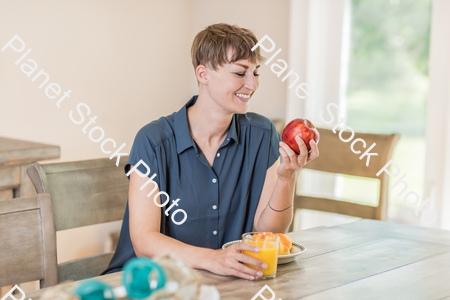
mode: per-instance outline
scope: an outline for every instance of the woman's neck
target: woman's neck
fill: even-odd
[[[217,106],[215,102],[199,95],[195,104],[187,109],[187,116],[190,133],[196,142],[208,146],[220,145],[225,138],[232,120],[233,114],[227,113],[221,108]]]

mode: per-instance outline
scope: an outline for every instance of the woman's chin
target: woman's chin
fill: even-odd
[[[244,114],[248,112],[249,108],[248,102],[246,105],[239,105],[239,107],[237,107],[234,113],[237,114]]]

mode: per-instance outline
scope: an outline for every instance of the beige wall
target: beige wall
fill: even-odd
[[[193,33],[192,38],[201,30],[208,25],[219,22],[224,22],[238,25],[252,30],[259,40],[267,34],[275,42],[276,46],[274,53],[280,48],[282,49],[276,59],[284,59],[288,64],[289,10],[289,0],[274,1],[268,0],[254,0],[250,1],[234,0],[225,1],[193,0]],[[250,105],[250,110],[260,113],[270,118],[284,118],[285,113],[286,95],[286,83],[281,81],[270,69],[270,65],[262,64],[260,72],[260,86],[258,90],[255,94]],[[263,52],[262,53],[267,59],[271,57]]]
[[[90,117],[97,116],[96,125],[104,129],[106,137],[112,138],[119,144],[126,143],[125,152],[130,150],[136,132],[144,125],[155,119],[178,110],[198,90],[190,59],[190,47],[195,34],[209,24],[216,22],[228,22],[252,29],[259,39],[267,34],[276,42],[277,48],[283,49],[278,58],[288,59],[288,31],[289,1],[209,1],[203,0],[181,1],[110,1],[102,0],[58,1],[54,0],[32,1],[16,1],[0,1],[0,49],[16,34],[25,42],[26,48],[22,53],[15,53],[10,47],[0,54],[0,136],[59,145],[61,149],[61,161],[77,160],[107,157],[100,149],[100,145],[91,141],[81,130],[84,125],[76,125],[69,118],[69,111],[74,110],[79,102],[85,102],[91,109]],[[59,262],[102,252],[109,232],[120,228],[120,223],[100,225],[94,228],[82,228],[58,233],[58,252]],[[285,85],[263,64],[260,88],[253,99],[250,109],[271,118],[284,117],[286,92]],[[34,82],[30,80],[42,69],[50,75],[50,82],[57,83],[63,91],[71,90],[70,98],[64,100],[59,109],[56,105],[57,99],[49,99],[45,94],[45,86],[39,90],[40,78]],[[39,66],[29,78],[21,71],[20,65],[28,59],[33,59]],[[17,67],[15,62],[29,48],[33,49]]]

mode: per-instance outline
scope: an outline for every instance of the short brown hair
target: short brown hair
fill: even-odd
[[[191,50],[192,63],[195,70],[198,65],[206,65],[209,63],[214,70],[226,63],[232,63],[242,59],[248,59],[253,63],[265,61],[265,59],[260,52],[260,47],[258,47],[253,51],[250,50],[257,44],[258,40],[252,31],[248,29],[242,28],[236,25],[232,25],[224,23],[218,23],[206,27],[205,29],[198,33],[194,39]],[[233,51],[233,56],[231,57],[231,61],[228,61],[227,52],[230,46]]]

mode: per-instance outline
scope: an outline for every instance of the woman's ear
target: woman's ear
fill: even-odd
[[[206,67],[207,66],[202,65],[198,65],[196,69],[196,76],[198,81],[203,84],[207,84],[208,82],[208,71]]]

